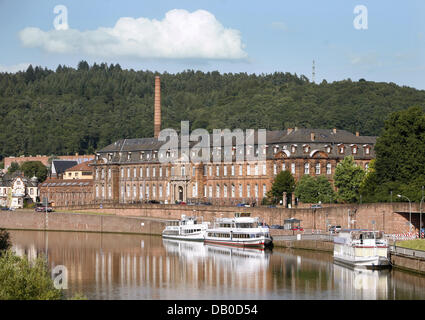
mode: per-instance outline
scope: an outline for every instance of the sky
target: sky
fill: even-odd
[[[314,59],[316,73],[315,82],[319,83],[324,79],[329,82],[350,79],[357,81],[362,78],[370,81],[389,82],[425,90],[425,1],[421,0],[300,0],[296,1],[280,0],[253,1],[249,0],[160,0],[154,1],[136,0],[54,0],[35,1],[29,0],[0,0],[0,38],[2,42],[0,60],[0,72],[13,72],[26,69],[30,63],[54,70],[59,64],[76,67],[79,61],[84,60],[93,63],[120,63],[121,68],[176,73],[189,69],[206,71],[257,73],[290,72],[312,78],[312,65]]]

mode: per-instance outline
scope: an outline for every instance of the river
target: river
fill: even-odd
[[[158,236],[96,233],[25,231],[10,231],[14,250],[19,255],[25,255],[32,259],[43,254],[47,254],[49,266],[52,270],[58,266],[67,272],[63,282],[67,286],[66,295],[71,296],[77,293],[82,293],[90,299],[178,299],[190,300],[265,299],[323,299],[374,300],[425,299],[425,277],[396,270],[386,271],[355,271],[333,264],[332,254],[309,251],[275,248],[271,251],[265,251],[205,245],[200,243],[165,240]]]

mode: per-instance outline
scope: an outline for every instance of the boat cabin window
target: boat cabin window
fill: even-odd
[[[239,228],[255,228],[257,227],[255,223],[236,223],[236,227]]]
[[[179,221],[169,221],[165,224],[168,226],[179,226]]]

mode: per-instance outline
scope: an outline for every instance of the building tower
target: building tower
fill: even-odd
[[[161,106],[160,97],[161,93],[160,84],[160,77],[156,75],[155,80],[155,90],[154,111],[154,137],[158,139],[161,128]]]

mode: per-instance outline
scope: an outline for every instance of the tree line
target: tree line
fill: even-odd
[[[379,135],[384,126],[384,120],[390,113],[416,106],[425,111],[425,91],[389,83],[379,83],[365,80],[353,81],[349,79],[330,83],[324,81],[319,84],[312,83],[306,76],[281,72],[261,74],[205,72],[189,70],[175,74],[147,71],[124,70],[117,64],[90,64],[82,60],[76,68],[59,65],[54,71],[45,68],[29,66],[27,70],[13,74],[0,72],[0,157],[19,155],[92,153],[119,139],[147,137],[153,136],[154,77],[158,74],[161,78],[162,128],[180,129],[180,120],[190,120],[192,130],[198,128],[212,129],[261,128],[276,130],[294,126],[310,128],[331,128],[335,127],[353,132],[358,131],[363,135]]]

